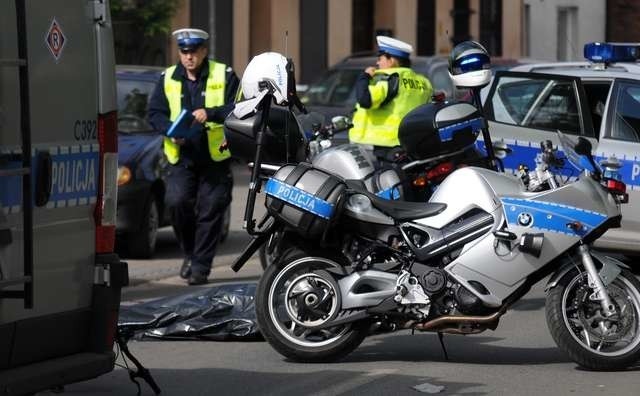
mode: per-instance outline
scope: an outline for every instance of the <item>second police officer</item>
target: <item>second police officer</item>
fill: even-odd
[[[209,33],[199,29],[186,28],[172,32],[177,42],[180,61],[166,70],[157,85],[150,100],[149,117],[151,123],[157,130],[166,131],[184,108],[191,113],[200,132],[188,138],[176,138],[164,137],[164,153],[170,165],[166,182],[166,204],[171,216],[171,221],[184,254],[180,276],[188,280],[189,286],[207,283],[222,227],[225,210],[230,203],[233,183],[230,167],[230,153],[219,148],[224,143],[223,123],[225,118],[233,108],[234,97],[240,82],[233,70],[224,64],[207,59]]]
[[[398,134],[398,128],[401,120],[408,112],[420,105],[430,101],[433,89],[428,79],[412,70],[410,58],[413,48],[410,44],[387,36],[377,36],[378,50],[377,68],[368,66],[356,81],[356,111],[353,118],[353,127],[349,133],[349,142],[370,145],[382,150],[399,145]]]

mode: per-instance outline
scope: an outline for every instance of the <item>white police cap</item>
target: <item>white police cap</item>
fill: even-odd
[[[401,58],[409,58],[411,53],[413,52],[413,47],[409,44],[400,40],[386,36],[378,36],[376,37],[379,50],[379,53],[383,54],[382,53]]]
[[[172,35],[176,38],[179,49],[188,49],[195,48],[203,44],[207,40],[209,39],[209,34],[205,31],[200,29],[190,28],[185,28],[174,31]]]

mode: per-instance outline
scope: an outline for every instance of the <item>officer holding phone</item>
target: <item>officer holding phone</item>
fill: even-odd
[[[187,28],[172,32],[178,44],[180,61],[167,69],[158,83],[150,100],[149,109],[149,120],[156,129],[166,133],[183,109],[193,115],[193,127],[200,130],[183,137],[164,137],[164,153],[170,165],[166,182],[165,203],[170,213],[173,226],[184,253],[180,276],[188,280],[189,286],[207,283],[219,237],[222,233],[223,215],[230,202],[233,183],[229,164],[230,152],[219,148],[224,143],[223,121],[233,108],[234,97],[240,82],[231,67],[207,58],[209,33],[199,29]]]
[[[389,148],[399,145],[398,134],[398,128],[401,120],[408,112],[420,105],[430,101],[433,89],[428,79],[412,70],[410,58],[413,48],[410,44],[391,37],[383,36],[377,36],[378,52],[377,68],[372,66],[368,67],[359,75],[355,86],[357,103],[349,138],[352,143],[356,143],[374,146],[374,150],[385,151]]]

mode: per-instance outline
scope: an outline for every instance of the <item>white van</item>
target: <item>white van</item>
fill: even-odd
[[[15,0],[0,2],[0,394],[7,395],[30,393],[94,377],[113,370],[115,358],[113,348],[116,331],[121,288],[128,282],[127,267],[113,251],[115,233],[117,177],[117,126],[114,51],[108,0],[50,0],[28,1]]]

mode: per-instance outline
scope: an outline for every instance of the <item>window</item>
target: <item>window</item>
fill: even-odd
[[[430,74],[429,79],[434,91],[434,93],[438,91],[443,91],[447,98],[453,98],[454,89],[453,84],[449,75],[447,66],[443,65],[444,66],[439,67],[432,71],[431,76]]]
[[[615,95],[613,114],[613,122],[609,137],[618,140],[636,142],[640,142],[640,86],[632,83],[621,83]]]
[[[346,104],[350,102],[355,102],[355,98],[353,92],[356,80],[361,71],[358,69],[338,69],[330,72],[317,83],[311,85],[308,90],[300,100],[307,105],[323,105],[338,106]]]
[[[117,79],[117,86],[118,124],[118,130],[125,133],[148,132],[153,130],[147,120],[148,104],[148,100],[155,87],[154,82]]]
[[[582,54],[578,52],[577,46],[579,45],[578,40],[578,7],[558,7],[557,54],[557,61],[565,61],[577,58]]]
[[[530,4],[525,4],[523,12],[522,33],[522,55],[525,57],[531,57],[531,38],[530,40],[531,32],[531,8]]]
[[[596,133],[596,137],[600,136],[599,130],[600,131],[602,123],[602,118],[611,86],[611,82],[583,82],[583,86],[587,97],[587,103],[593,123],[594,130]]]
[[[489,118],[503,123],[552,131],[560,130],[566,133],[579,135],[584,134],[579,110],[576,89],[572,81],[550,79],[546,78],[533,78],[502,76],[498,80],[492,97],[488,98],[489,108]]]

